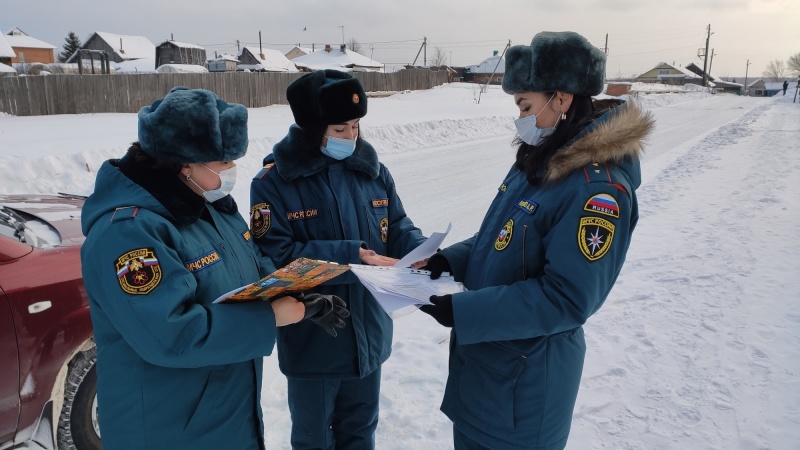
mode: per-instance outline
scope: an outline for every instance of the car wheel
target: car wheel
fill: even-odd
[[[60,450],[98,450],[102,448],[97,417],[97,399],[96,348],[94,347],[86,351],[79,353],[69,365],[69,371],[65,385],[64,402],[58,425],[58,445]]]

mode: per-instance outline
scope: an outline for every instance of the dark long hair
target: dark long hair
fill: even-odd
[[[574,95],[572,103],[566,114],[566,119],[560,120],[554,132],[543,139],[539,145],[531,145],[524,142],[518,136],[513,143],[518,146],[515,165],[517,169],[524,172],[529,183],[535,186],[540,185],[547,165],[551,158],[559,149],[588,125],[594,114],[593,102],[591,96]],[[547,97],[553,96],[554,92],[544,92]]]
[[[126,162],[134,163],[142,169],[149,169],[153,171],[157,171],[172,174],[178,174],[182,168],[182,164],[157,159],[144,152],[139,142],[135,140],[127,150]]]

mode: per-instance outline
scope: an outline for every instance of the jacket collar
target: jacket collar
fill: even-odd
[[[273,147],[273,155],[278,172],[285,181],[290,182],[300,177],[310,176],[319,172],[329,163],[321,151],[319,142],[311,142],[301,128],[295,124],[291,126],[287,135]],[[359,137],[353,155],[343,160],[346,168],[353,171],[361,172],[373,179],[377,178],[380,172],[380,165],[377,153],[369,143]]]
[[[627,159],[638,159],[643,151],[643,146],[646,138],[653,130],[655,123],[651,113],[643,111],[640,105],[632,101],[625,102],[613,100],[596,102],[596,108],[599,108],[599,116],[595,119],[571,141],[555,153],[548,164],[544,178],[544,183],[555,183],[575,171],[593,162],[617,164]]]

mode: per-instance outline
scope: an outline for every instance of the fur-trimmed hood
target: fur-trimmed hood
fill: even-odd
[[[561,180],[571,173],[593,162],[615,164],[619,165],[626,160],[637,160],[642,154],[645,141],[655,126],[655,121],[650,112],[643,111],[640,105],[632,101],[598,101],[597,105],[603,113],[572,140],[554,154],[548,164],[544,178],[545,183],[553,183]]]
[[[290,127],[288,134],[273,147],[273,153],[264,158],[264,163],[276,162],[275,168],[285,181],[290,182],[302,176],[310,176],[322,170],[328,163],[326,156],[320,151],[320,142],[311,142],[308,137],[298,125],[294,124]],[[373,179],[378,178],[380,171],[380,165],[377,153],[371,145],[359,136],[354,154],[343,160],[346,168],[364,173]]]

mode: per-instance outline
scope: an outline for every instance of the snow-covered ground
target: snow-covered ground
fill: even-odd
[[[603,308],[586,324],[587,356],[568,449],[794,449],[800,441],[800,207],[800,103],[791,104],[792,97],[752,98],[688,91],[684,93],[639,95],[640,101],[656,115],[656,127],[643,162],[644,185],[638,190],[641,218],[621,276]],[[515,107],[510,97],[494,86],[481,95],[472,84],[453,84],[429,90],[370,99],[369,113],[362,123],[363,135],[373,143],[392,172],[409,216],[426,232],[443,231],[450,221],[454,226],[445,246],[474,234],[512,159]],[[88,193],[102,160],[121,155],[136,135],[136,114],[106,114],[39,117],[16,117],[0,114],[0,193]],[[393,355],[383,368],[381,419],[377,434],[378,449],[451,449],[451,423],[438,410],[447,374],[447,330],[420,312],[397,319]],[[250,148],[247,156],[238,162],[240,175],[234,194],[244,215],[247,211],[249,178],[258,171],[261,159],[293,122],[287,105],[250,110]],[[266,358],[262,404],[264,408],[267,448],[288,450],[290,423],[286,400],[286,381],[277,368],[277,357]]]

